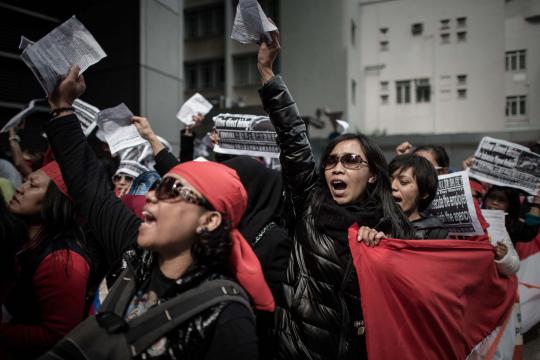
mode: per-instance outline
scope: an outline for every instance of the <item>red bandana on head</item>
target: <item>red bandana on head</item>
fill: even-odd
[[[64,181],[58,164],[55,160],[46,165],[39,169],[39,170],[43,171],[46,175],[50,177],[51,179],[62,193],[71,200],[67,187]]]
[[[247,205],[247,194],[235,170],[224,165],[213,162],[196,162],[192,161],[178,165],[169,171],[170,174],[177,174],[183,178],[207,199],[210,204],[230,221],[231,227],[230,237],[232,242],[230,261],[230,266],[238,281],[250,296],[256,308],[260,310],[273,311],[275,307],[274,299],[264,278],[259,260],[251,247],[237,228]]]

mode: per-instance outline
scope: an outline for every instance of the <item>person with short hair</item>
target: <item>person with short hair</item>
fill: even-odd
[[[392,195],[415,229],[415,238],[420,239],[446,239],[448,236],[448,232],[443,223],[438,217],[424,213],[428,208],[436,195],[438,184],[438,179],[434,168],[428,160],[415,154],[406,154],[398,156],[391,161],[388,169],[391,176]]]

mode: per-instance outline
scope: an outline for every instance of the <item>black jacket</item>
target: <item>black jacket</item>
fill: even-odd
[[[96,233],[96,239],[105,250],[109,266],[113,265],[121,258],[135,269],[136,279],[140,284],[150,277],[153,269],[157,266],[153,254],[138,247],[136,243],[140,220],[117,199],[108,187],[108,178],[88,144],[75,114],[52,120],[46,127],[46,132],[55,156],[59,164],[70,194],[89,226]],[[167,351],[158,359],[257,359],[257,343],[253,316],[247,308],[233,304],[221,303],[189,321],[167,334]],[[222,277],[224,275],[198,269],[195,269],[178,280],[175,287],[159,300],[165,300],[191,288],[205,280]]]
[[[411,222],[414,229],[415,233],[414,239],[448,239],[448,231],[445,227],[441,219],[437,217],[432,215],[428,215],[417,220]]]
[[[277,316],[276,332],[278,337],[277,359],[358,359],[364,356],[365,339],[358,332],[358,324],[362,319],[357,278],[348,244],[339,241],[317,230],[313,214],[312,194],[316,183],[316,175],[315,164],[304,124],[294,101],[280,76],[275,76],[259,90],[263,105],[276,129],[281,150],[281,164],[285,184],[292,197],[297,220],[295,230],[292,253],[284,282],[285,306],[276,308]]]

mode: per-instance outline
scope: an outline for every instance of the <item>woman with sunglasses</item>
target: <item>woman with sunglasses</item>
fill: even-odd
[[[260,265],[248,244],[236,229],[246,205],[246,192],[234,171],[220,164],[187,162],[171,169],[161,181],[156,183],[146,196],[142,221],[124,206],[107,187],[107,177],[88,145],[76,118],[71,109],[71,103],[85,91],[84,78],[78,76],[79,69],[74,65],[67,76],[48,98],[56,116],[48,125],[46,131],[54,153],[66,176],[66,182],[84,216],[96,233],[96,239],[105,250],[110,264],[122,258],[129,276],[110,276],[108,284],[99,289],[105,301],[97,311],[97,315],[85,321],[52,351],[51,359],[67,350],[78,351],[69,345],[71,337],[79,337],[84,326],[93,322],[98,324],[96,338],[129,330],[132,323],[158,305],[175,299],[216,279],[234,278],[248,293],[256,308],[263,310],[273,310],[273,300],[260,270]],[[144,359],[254,359],[258,358],[254,319],[251,309],[241,303],[223,300],[176,325],[152,345],[132,354],[131,358]],[[115,288],[127,281],[134,281],[133,290],[120,298],[106,296],[108,289],[110,296],[116,295]],[[166,312],[158,325],[176,319]],[[100,347],[114,346],[112,342],[105,341]],[[112,313],[102,309],[112,307],[116,310]],[[140,336],[147,335],[154,326]]]
[[[306,132],[305,124],[301,118],[297,107],[281,77],[273,74],[272,65],[279,52],[279,39],[277,33],[272,33],[272,45],[261,44],[258,55],[258,68],[264,85],[259,91],[263,105],[276,129],[281,152],[281,162],[285,185],[292,196],[296,217],[296,223],[292,253],[284,282],[285,306],[277,309],[277,319],[276,330],[278,334],[277,359],[366,359],[363,314],[361,308],[357,275],[352,260],[348,237],[348,228],[356,222],[360,227],[360,239],[373,246],[377,241],[377,233],[381,230],[400,238],[408,238],[412,232],[410,225],[392,197],[385,159],[380,149],[364,136],[348,134],[334,139],[326,148],[322,156],[321,167],[317,170]]]

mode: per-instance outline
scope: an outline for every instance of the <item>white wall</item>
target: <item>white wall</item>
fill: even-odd
[[[149,119],[155,132],[169,140],[176,152],[178,151],[180,123],[175,116],[183,100],[183,7],[182,0],[141,0],[140,39],[141,84],[140,88],[141,114]],[[175,4],[179,5],[176,12]]]
[[[317,108],[326,107],[333,111],[342,110],[347,110],[347,88],[350,82],[346,73],[347,55],[344,42],[343,26],[343,2],[349,0],[285,0],[280,2],[281,12],[282,74],[299,107],[301,114],[314,116]],[[329,132],[329,123],[322,131],[311,128],[310,135],[314,137],[326,137]]]

